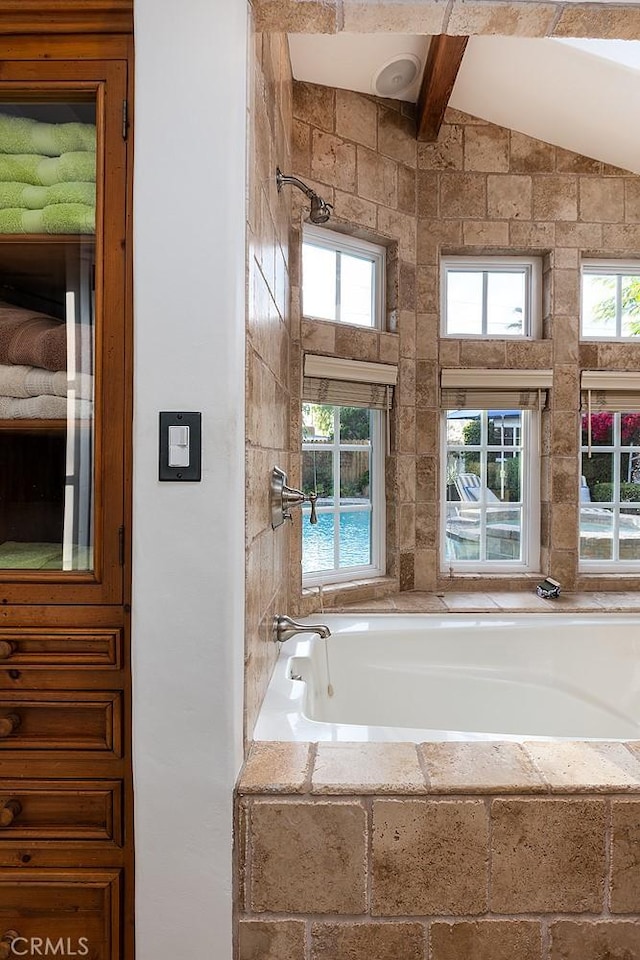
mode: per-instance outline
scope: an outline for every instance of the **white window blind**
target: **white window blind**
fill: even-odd
[[[441,408],[454,410],[478,408],[479,409],[542,409],[547,403],[547,391],[552,385],[553,370],[516,370],[462,369],[461,368],[441,370]]]

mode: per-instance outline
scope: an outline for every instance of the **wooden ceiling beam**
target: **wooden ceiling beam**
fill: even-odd
[[[466,36],[437,35],[432,38],[429,50],[418,100],[417,119],[417,139],[424,141],[436,141],[464,54],[468,40]]]

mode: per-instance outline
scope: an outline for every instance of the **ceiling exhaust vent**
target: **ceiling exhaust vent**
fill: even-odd
[[[421,68],[421,60],[412,54],[399,54],[381,66],[374,75],[372,81],[372,93],[382,97],[391,98],[399,96],[413,84]]]

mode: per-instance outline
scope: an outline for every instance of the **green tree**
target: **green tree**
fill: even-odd
[[[630,318],[636,318],[629,320],[629,328],[632,335],[640,335],[640,277],[636,276],[626,277],[622,285],[621,300],[622,313]],[[594,318],[603,321],[615,319],[616,313],[616,293],[600,301],[594,308]],[[611,289],[612,285],[610,277],[599,278],[605,288]]]

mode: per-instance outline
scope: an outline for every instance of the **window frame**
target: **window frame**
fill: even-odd
[[[302,572],[302,588],[380,577],[385,574],[386,526],[385,477],[385,435],[383,411],[369,409],[371,423],[370,472],[371,564],[332,569],[307,573]],[[302,454],[307,449],[332,452],[333,461],[332,465],[334,478],[339,474],[340,452],[353,446],[348,442],[343,444],[335,441],[335,426],[333,442],[308,445],[303,441],[301,447]],[[340,504],[339,487],[337,498],[334,481],[334,505],[330,507],[317,507],[318,514],[332,513],[338,519],[344,513],[364,512],[365,507],[342,508]],[[302,509],[302,524],[309,523],[310,508],[305,504]],[[301,528],[301,549],[304,550],[303,530]],[[336,410],[348,404],[334,405],[334,419]]]
[[[500,256],[452,256],[447,255],[440,258],[440,337],[458,339],[535,340],[540,338],[542,330],[542,259],[538,257]],[[506,334],[490,334],[486,332],[487,324],[487,274],[500,272],[525,273],[525,315],[523,319],[524,333],[510,335]],[[447,297],[449,272],[474,272],[483,274],[483,296],[482,331],[478,333],[451,333],[447,331],[448,319]]]
[[[578,568],[580,572],[596,574],[616,573],[627,574],[640,572],[640,560],[619,560],[620,548],[620,510],[628,501],[620,501],[621,469],[621,457],[634,449],[633,444],[622,444],[621,427],[621,417],[626,411],[596,411],[610,413],[613,418],[613,443],[592,445],[591,452],[609,454],[613,457],[612,469],[613,479],[612,483],[615,488],[616,498],[610,502],[602,501],[589,501],[591,507],[596,509],[600,506],[612,512],[612,559],[608,560],[582,558],[581,553],[581,529],[582,511],[585,505],[580,499],[580,494],[578,490]],[[579,485],[584,472],[582,466],[583,457],[589,450],[588,444],[582,442],[582,424],[580,424],[579,444],[580,454],[580,470]],[[640,502],[636,513],[640,518]]]
[[[633,336],[622,336],[620,332],[622,320],[622,315],[618,298],[620,293],[622,278],[626,276],[640,276],[640,260],[624,260],[587,258],[582,260],[580,270],[579,309],[580,313],[579,334],[580,342],[605,342],[640,343],[640,334]],[[585,335],[583,331],[584,312],[583,308],[584,296],[584,279],[585,275],[608,275],[617,277],[616,292],[616,334],[603,336]]]
[[[328,322],[363,330],[385,330],[386,257],[387,250],[385,246],[337,232],[329,229],[305,223],[303,227],[301,250],[301,311],[303,318],[321,322]],[[305,312],[304,303],[304,257],[303,248],[305,243],[340,253],[359,255],[373,263],[372,316],[374,321],[372,325],[356,324],[340,319],[340,292],[339,283],[336,284],[337,297],[336,312],[336,319],[321,317]]]
[[[441,435],[440,522],[439,543],[441,572],[450,576],[458,576],[466,574],[482,574],[523,573],[540,572],[540,412],[535,410],[521,410],[521,439],[522,461],[521,484],[521,561],[479,559],[469,560],[447,560],[446,540],[447,506],[455,501],[447,501],[447,458],[450,447],[447,441],[447,416],[451,411],[443,410],[441,420]],[[486,443],[466,446],[468,450],[478,450],[486,462],[486,454],[517,445],[511,444],[500,447]],[[478,508],[486,510],[487,504],[478,504]],[[505,501],[505,508],[509,509],[509,504]]]

